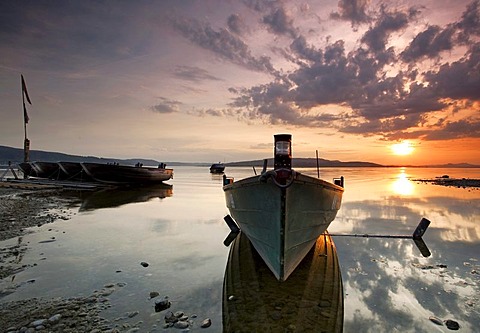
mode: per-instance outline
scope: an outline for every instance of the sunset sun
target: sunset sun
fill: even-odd
[[[407,155],[411,154],[414,150],[414,148],[410,142],[408,141],[402,141],[402,142],[394,144],[391,147],[392,150],[395,155]]]

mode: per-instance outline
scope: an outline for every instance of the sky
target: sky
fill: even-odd
[[[388,165],[418,165],[462,162],[480,165],[480,1],[462,0],[393,1],[343,0],[337,1],[211,0],[62,1],[61,0],[0,1],[0,145],[23,148],[24,134],[21,75],[23,75],[31,105],[25,100],[28,115],[27,134],[33,150],[53,151],[76,155],[121,158],[151,158],[158,161],[203,162],[231,162],[273,157],[273,134],[292,133],[293,157],[319,157],[332,160],[373,162]]]

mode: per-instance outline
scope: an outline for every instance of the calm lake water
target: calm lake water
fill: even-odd
[[[139,311],[138,315],[131,319],[132,324],[142,321],[140,332],[150,332],[156,323],[161,332],[164,312],[155,312],[149,293],[155,290],[172,301],[170,310],[196,314],[198,324],[206,317],[213,321],[209,329],[192,328],[191,331],[222,332],[222,290],[229,249],[222,244],[229,231],[222,218],[228,213],[224,200],[221,175],[211,175],[206,167],[174,167],[175,177],[167,183],[173,186],[150,190],[142,193],[127,191],[87,197],[69,221],[62,220],[42,226],[23,238],[29,249],[22,260],[24,264],[38,263],[15,276],[15,284],[35,279],[35,283],[26,283],[11,294],[1,298],[0,302],[36,297],[42,298],[85,296],[109,283],[127,283],[109,296],[112,306],[101,315],[112,320],[132,311]],[[419,178],[431,178],[447,174],[451,177],[480,178],[480,169],[392,168],[321,168],[321,178],[328,180],[343,175],[345,179],[345,190],[341,208],[328,231],[337,234],[411,234],[423,216],[432,222],[423,239],[432,255],[424,258],[412,240],[333,236],[343,279],[344,301],[344,332],[451,332],[446,326],[438,326],[429,320],[430,316],[455,320],[460,324],[460,332],[480,332],[480,190],[446,187],[412,181]],[[253,175],[252,168],[227,168],[225,173],[238,179]],[[0,242],[1,247],[17,243],[17,238]],[[296,169],[301,172],[316,176],[316,169]],[[38,243],[55,236],[56,242]],[[144,268],[140,262],[146,262],[150,265]]]

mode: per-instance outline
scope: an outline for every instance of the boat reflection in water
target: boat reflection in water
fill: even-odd
[[[253,247],[248,238],[241,232],[231,245],[224,279],[223,300],[223,332],[343,332],[343,285],[335,246],[331,237],[326,233],[320,235],[312,249],[286,281],[282,282],[278,281]]]
[[[173,195],[173,185],[161,183],[156,185],[148,186],[116,187],[93,192],[84,198],[80,207],[79,211],[86,211],[104,208],[109,208],[118,207],[127,204],[145,202],[157,198],[162,199]]]

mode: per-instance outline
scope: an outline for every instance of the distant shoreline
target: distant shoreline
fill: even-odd
[[[430,183],[434,185],[438,185],[450,187],[467,188],[473,188],[480,189],[480,179],[475,179],[461,178],[463,179],[455,178],[436,178],[434,179],[412,179],[412,181],[420,182],[425,183]]]

